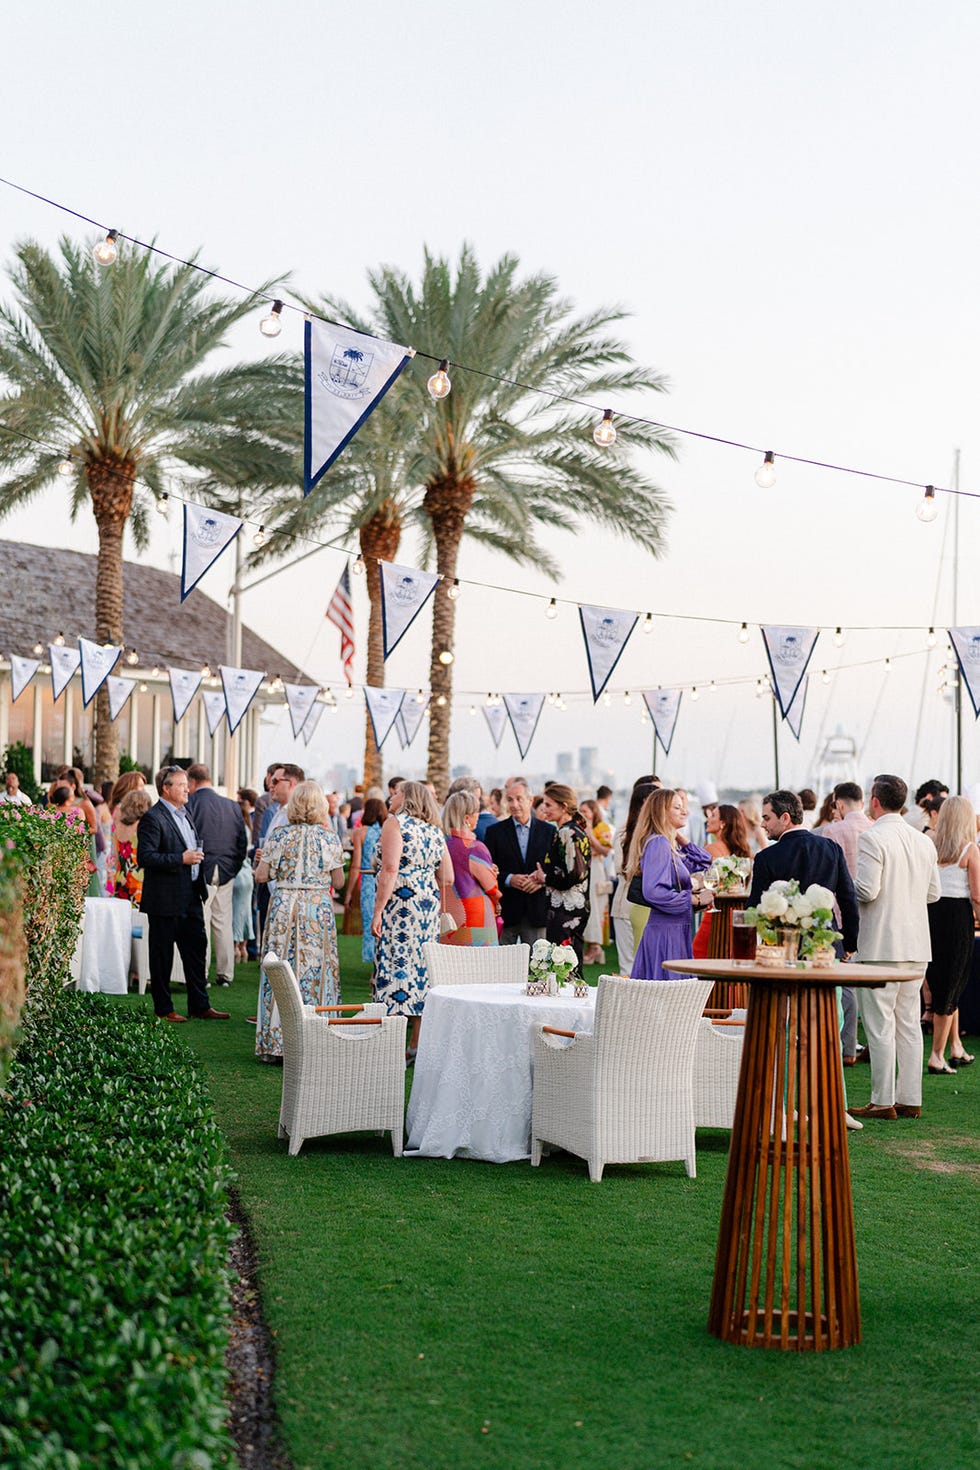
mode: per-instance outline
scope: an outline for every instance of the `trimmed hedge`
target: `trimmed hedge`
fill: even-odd
[[[143,1467],[210,1467],[235,1463],[226,1429],[224,1356],[230,1319],[228,1250],[234,1231],[225,1214],[229,1170],[198,1063],[169,1029],[104,998],[43,989],[30,997],[22,1019],[23,1036],[0,1108],[0,1380],[0,1467],[22,1470],[139,1470]]]

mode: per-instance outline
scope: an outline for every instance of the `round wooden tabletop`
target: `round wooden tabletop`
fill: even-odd
[[[757,963],[739,964],[729,959],[682,959],[663,961],[663,969],[682,975],[755,984],[794,982],[806,986],[847,985],[854,988],[879,988],[891,982],[922,982],[925,967],[870,965],[839,961],[830,967],[782,966],[761,966]]]

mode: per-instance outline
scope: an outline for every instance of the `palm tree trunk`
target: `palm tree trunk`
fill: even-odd
[[[95,636],[99,643],[123,644],[123,535],[132,505],[135,465],[128,461],[96,461],[85,467],[99,538],[99,546],[96,581]],[[107,688],[103,685],[96,698],[94,782],[96,787],[118,776],[119,760],[117,732],[110,718]]]
[[[432,643],[430,663],[430,686],[431,692],[428,761],[428,779],[434,784],[440,802],[445,799],[450,782],[450,740],[453,680],[452,664],[440,661],[440,653],[453,651],[456,604],[449,594],[456,576],[459,547],[475,487],[472,478],[458,479],[452,474],[427,486],[423,506],[431,521],[436,548],[436,568],[442,579],[436,586],[434,594]]]
[[[397,554],[401,535],[401,517],[396,503],[388,499],[359,530],[359,545],[364,562],[369,600],[369,619],[367,653],[367,685],[383,688],[385,679],[379,560],[392,561]],[[365,706],[365,737],[363,778],[365,789],[381,785],[383,772],[381,754],[377,746],[370,716]]]

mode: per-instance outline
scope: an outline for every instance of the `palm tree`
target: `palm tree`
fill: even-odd
[[[452,669],[440,656],[454,653],[455,601],[448,595],[457,575],[459,546],[464,532],[528,563],[551,566],[533,534],[542,528],[569,527],[585,517],[629,537],[656,555],[662,553],[668,506],[665,496],[632,462],[632,452],[642,447],[673,455],[671,436],[653,425],[632,423],[611,448],[600,449],[591,438],[597,414],[570,399],[600,404],[637,389],[664,391],[664,378],[632,363],[625,345],[611,333],[626,314],[619,308],[603,308],[577,319],[554,278],[542,272],[520,279],[518,257],[507,254],[483,277],[471,245],[464,245],[456,268],[426,251],[419,289],[404,274],[387,266],[368,274],[375,301],[370,315],[362,318],[345,302],[326,298],[318,308],[359,328],[449,361],[454,382],[449,396],[434,404],[425,389],[432,365],[416,357],[394,389],[410,402],[420,441],[422,504],[427,540],[441,578],[434,595],[430,688],[433,696],[429,740],[429,776],[441,794],[448,786]],[[563,396],[559,402],[535,389]]]
[[[11,273],[16,305],[0,307],[0,420],[15,434],[0,436],[0,514],[31,498],[52,482],[61,455],[70,453],[73,516],[88,499],[98,528],[99,546],[95,616],[96,640],[123,643],[123,533],[129,524],[139,548],[147,544],[147,507],[167,489],[214,504],[247,485],[256,495],[296,488],[302,399],[299,363],[276,357],[204,373],[203,362],[225,343],[229,329],[279,283],[272,281],[253,294],[230,301],[208,294],[209,276],[192,265],[159,265],[151,252],[121,244],[115,265],[98,268],[88,250],[63,237],[58,260],[32,240],[18,245]],[[111,779],[118,770],[117,741],[104,688],[97,697],[95,781]]]

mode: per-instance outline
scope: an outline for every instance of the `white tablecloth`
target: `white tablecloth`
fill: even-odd
[[[525,996],[523,984],[440,986],[428,990],[407,1117],[409,1135],[406,1152],[432,1157],[469,1157],[495,1163],[529,1158],[533,1071],[533,1030],[540,1023],[577,1031],[591,1031],[594,1018],[595,990],[589,1000]]]
[[[72,964],[72,973],[79,991],[125,994],[128,986],[132,943],[133,911],[131,903],[122,899],[87,897],[85,902],[82,932]]]

